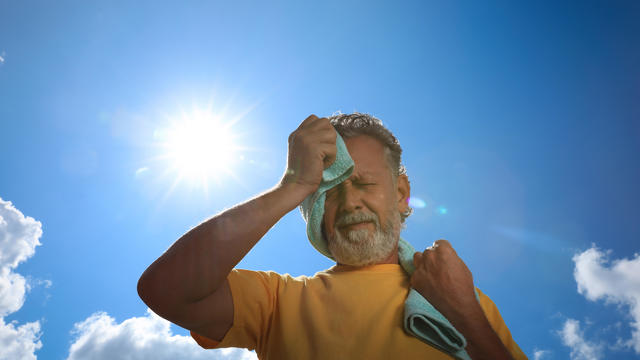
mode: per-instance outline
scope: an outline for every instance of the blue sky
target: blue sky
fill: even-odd
[[[421,249],[439,238],[449,239],[473,272],[476,284],[495,301],[518,343],[531,359],[631,359],[640,357],[640,209],[640,163],[640,5],[632,1],[534,2],[245,2],[0,2],[0,216],[0,297],[0,338],[13,341],[15,353],[0,352],[0,358],[113,359],[117,348],[141,359],[157,356],[228,359],[248,355],[240,351],[198,351],[183,330],[156,319],[139,299],[134,288],[141,272],[185,231],[209,216],[274,186],[285,167],[287,137],[308,114],[329,115],[337,111],[370,113],[382,119],[401,141],[416,207],[403,236]],[[294,211],[283,218],[239,265],[244,268],[309,275],[333,265],[309,246],[300,214]],[[182,166],[169,158],[178,151],[167,143],[167,134],[182,123],[205,117],[228,131],[235,151],[215,151],[204,184],[176,169]],[[150,338],[158,344],[153,350],[140,345]]]

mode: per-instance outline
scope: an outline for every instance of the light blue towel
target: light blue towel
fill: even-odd
[[[405,331],[427,343],[458,359],[465,360],[471,360],[465,350],[466,340],[439,311],[434,308],[423,296],[414,289],[411,289],[405,302],[404,325]],[[354,168],[354,163],[349,154],[341,135],[337,135],[336,143],[337,147],[336,159],[332,165],[323,171],[322,181],[317,191],[305,199],[300,206],[302,215],[307,224],[307,235],[312,245],[322,254],[334,260],[322,235],[322,222],[327,191],[342,182],[350,176]],[[399,263],[410,276],[415,269],[413,263],[414,248],[401,237],[399,243]]]
[[[456,330],[450,322],[417,291],[411,287],[408,297],[405,301],[404,320],[404,325],[405,331],[427,343],[458,359],[465,360],[471,360],[465,349],[467,342],[463,335]],[[400,237],[399,244],[399,260],[400,264],[410,277],[415,269],[413,262],[413,255],[416,251],[411,244]]]
[[[336,143],[337,149],[336,158],[333,164],[323,171],[322,180],[316,192],[310,195],[301,203],[300,208],[303,218],[307,224],[307,235],[311,243],[319,252],[333,260],[335,260],[330,252],[322,234],[322,223],[326,196],[326,192],[335,186],[341,183],[352,174],[354,167],[354,163],[349,154],[343,139],[339,134],[337,134]]]

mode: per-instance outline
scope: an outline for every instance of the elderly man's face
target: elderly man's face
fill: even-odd
[[[390,258],[396,250],[401,224],[400,213],[406,210],[409,193],[409,186],[406,176],[400,175],[395,183],[385,155],[384,146],[377,140],[364,134],[344,140],[355,165],[354,171],[351,177],[328,192],[325,204],[324,227],[330,251],[339,263],[360,266],[384,262]]]

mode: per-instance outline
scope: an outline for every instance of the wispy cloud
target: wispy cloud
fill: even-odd
[[[233,359],[250,360],[257,359],[255,353],[240,349],[205,350],[199,347],[191,337],[172,334],[169,322],[163,319],[148,309],[145,317],[133,317],[118,323],[106,313],[102,312],[95,313],[83,321],[75,324],[73,333],[75,338],[70,348],[68,360],[101,360],[122,359],[139,360],[152,359],[156,360],[185,359],[206,360],[221,359]]]
[[[18,265],[34,255],[36,246],[40,245],[39,240],[42,234],[42,224],[31,217],[26,217],[9,202],[0,199],[0,345],[0,359],[22,359],[27,360],[36,359],[35,352],[43,346],[39,339],[41,334],[39,321],[31,322],[20,325],[15,321],[5,323],[4,317],[19,310],[23,304],[28,286],[25,277],[13,271]]]
[[[548,350],[543,350],[535,349],[534,352],[534,360],[543,360],[548,359],[550,355],[550,351]]]
[[[595,301],[603,299],[607,303],[612,303],[622,305],[619,309],[629,309],[629,316],[632,320],[630,325],[632,329],[631,339],[623,342],[627,347],[631,347],[640,355],[640,255],[636,254],[630,259],[609,260],[609,252],[602,251],[595,246],[573,257],[575,263],[574,276],[578,286],[578,292],[590,300]]]
[[[135,173],[135,177],[137,178],[139,177],[148,171],[149,171],[149,168],[145,166],[146,167],[141,167],[136,170]]]
[[[5,61],[6,53],[3,51],[4,52],[0,53],[0,64],[3,64]]]
[[[563,344],[567,346],[571,349],[570,356],[572,360],[596,360],[601,359],[602,349],[602,345],[594,343],[585,339],[584,334],[580,327],[580,322],[573,319],[567,319],[564,324],[563,328],[559,331]]]

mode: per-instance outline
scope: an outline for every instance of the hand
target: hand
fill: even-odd
[[[477,315],[478,311],[482,311],[476,299],[472,275],[468,268],[460,258],[447,240],[437,240],[433,246],[428,248],[422,253],[418,252],[414,253],[414,264],[416,269],[411,278],[411,286],[415,289],[448,319],[454,326],[461,325],[460,322]]]
[[[321,182],[323,170],[327,168],[335,161],[336,153],[336,132],[327,118],[319,118],[314,115],[309,115],[289,137],[287,169],[281,181],[281,185],[296,185],[304,189],[307,195],[316,191]]]
[[[492,328],[476,298],[472,274],[447,240],[438,240],[433,245],[422,253],[418,252],[414,253],[414,264],[416,268],[411,277],[411,285],[451,322],[454,327],[464,335],[467,341],[466,350],[472,359],[490,359],[495,360],[506,359],[512,359],[510,354]]]

